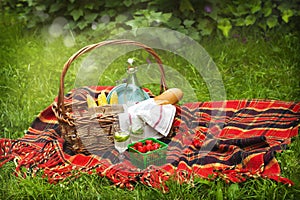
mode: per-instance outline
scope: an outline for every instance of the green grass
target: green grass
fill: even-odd
[[[39,30],[35,31],[28,31],[11,16],[4,16],[0,22],[0,73],[1,77],[0,84],[1,95],[0,100],[0,138],[17,138],[21,137],[39,112],[51,103],[57,94],[59,85],[59,78],[63,65],[72,54],[85,45],[104,40],[105,36],[98,38],[90,37],[88,32],[80,34],[76,38],[77,44],[72,47],[63,46],[63,38],[51,38]],[[160,191],[138,184],[134,192],[114,187],[107,179],[94,175],[84,175],[75,180],[69,180],[56,184],[49,184],[42,176],[22,178],[13,175],[15,165],[12,161],[0,169],[0,199],[297,199],[300,195],[300,140],[298,136],[285,152],[276,155],[282,167],[282,175],[295,181],[295,186],[291,187],[268,180],[258,179],[251,179],[245,183],[235,184],[227,184],[221,180],[209,181],[200,179],[195,181],[194,185],[185,184],[181,185],[174,182],[168,182],[170,193],[164,194]],[[243,32],[242,37],[247,37],[247,42],[243,43],[240,39],[232,38],[227,39],[213,38],[204,39],[201,43],[211,56],[218,67],[223,79],[226,91],[227,99],[275,99],[289,101],[300,101],[299,72],[299,35],[294,33],[270,33],[267,39],[252,33]],[[209,101],[210,97],[205,83],[196,72],[197,71],[183,59],[162,51],[161,56],[165,64],[181,71],[194,89],[198,101]],[[98,83],[110,85],[120,78],[119,72],[123,72],[127,56],[118,59],[104,73]],[[80,67],[80,59],[69,71],[66,78],[66,92],[74,87],[77,71]],[[154,92],[158,92],[158,84],[148,85]],[[176,80],[168,80],[169,87],[176,86]],[[142,53],[135,52],[134,56],[146,56]],[[187,93],[185,101],[189,101]]]

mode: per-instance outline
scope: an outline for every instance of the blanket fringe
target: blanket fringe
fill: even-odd
[[[184,183],[193,184],[195,176],[211,180],[219,177],[228,183],[231,182],[243,182],[252,177],[257,178],[257,177],[268,178],[291,186],[293,183],[291,180],[281,177],[278,173],[268,174],[270,172],[257,172],[253,173],[249,172],[249,169],[231,169],[219,171],[215,168],[211,167],[200,167],[196,165],[192,167],[188,166],[184,161],[180,162],[176,168],[170,164],[160,167],[150,166],[142,171],[126,170],[123,163],[113,165],[108,162],[101,162],[99,160],[93,164],[85,166],[79,165],[75,165],[70,162],[70,156],[65,157],[62,150],[62,145],[55,140],[49,142],[42,149],[34,145],[29,144],[25,142],[6,139],[1,139],[0,147],[0,167],[6,163],[13,160],[17,163],[15,175],[18,176],[26,177],[29,172],[32,176],[36,175],[37,171],[42,170],[44,178],[47,178],[50,183],[56,183],[67,178],[75,178],[79,176],[83,173],[90,173],[93,171],[99,175],[99,176],[106,177],[116,186],[133,190],[134,188],[134,184],[140,181],[145,185],[159,189],[164,192],[168,192],[168,188],[166,185],[166,181],[170,180],[170,176],[174,180],[181,184]],[[74,155],[79,159],[90,159],[90,156],[80,155]],[[22,170],[24,167],[27,171]]]

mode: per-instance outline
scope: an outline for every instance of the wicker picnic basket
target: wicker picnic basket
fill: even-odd
[[[165,75],[161,59],[155,51],[150,47],[142,43],[131,40],[120,39],[116,40],[110,40],[86,46],[81,49],[71,56],[65,64],[61,74],[59,91],[57,101],[52,104],[52,109],[58,119],[61,136],[65,141],[64,147],[67,152],[75,154],[82,153],[87,155],[90,154],[99,154],[107,151],[114,146],[113,143],[113,132],[112,125],[117,119],[117,114],[123,112],[123,105],[109,105],[88,109],[86,100],[79,100],[75,98],[71,99],[66,97],[64,93],[64,81],[66,74],[72,63],[75,59],[84,54],[102,46],[109,45],[133,45],[143,49],[152,55],[158,65],[161,74],[160,89],[161,93],[167,90],[167,87],[165,79]],[[94,97],[96,100],[97,96]]]

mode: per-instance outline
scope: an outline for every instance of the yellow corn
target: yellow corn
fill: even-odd
[[[118,104],[118,96],[116,91],[114,91],[111,96],[110,100],[110,104]]]
[[[97,105],[93,98],[93,97],[88,94],[87,95],[87,102],[88,108],[97,107]]]
[[[107,101],[106,96],[104,92],[105,91],[101,91],[101,93],[98,97],[98,106],[103,106],[108,104]]]

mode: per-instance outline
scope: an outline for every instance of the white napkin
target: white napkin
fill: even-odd
[[[175,114],[176,110],[175,106],[170,104],[164,105],[160,105],[156,104],[153,98],[151,98],[146,100],[132,106],[128,108],[129,118],[132,130],[135,131],[146,126],[145,130],[145,136],[148,137],[160,138],[164,136],[167,136],[171,128]]]

